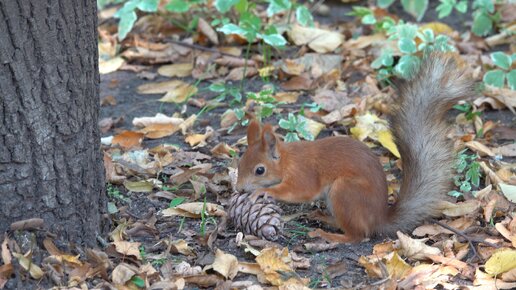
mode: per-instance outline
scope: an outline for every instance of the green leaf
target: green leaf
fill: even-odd
[[[217,92],[220,93],[225,92],[226,88],[224,83],[214,83],[209,86],[209,90],[213,92]]]
[[[478,187],[480,182],[480,164],[477,162],[472,162],[469,169],[466,174],[467,177],[471,182],[474,186]]]
[[[459,189],[463,192],[470,192],[472,188],[470,182],[466,181],[464,181],[461,185]]]
[[[504,71],[500,70],[491,70],[486,73],[483,78],[484,83],[500,88],[503,87],[505,79],[505,75]]]
[[[475,2],[473,4],[473,8],[479,8],[484,10],[489,13],[494,13],[495,9],[494,5],[492,0],[475,0]]]
[[[116,206],[113,202],[108,202],[107,207],[109,215],[110,214],[114,214],[118,212],[118,208]]]
[[[293,142],[300,141],[300,140],[297,134],[293,132],[288,132],[285,136],[285,142]]]
[[[493,25],[491,18],[486,14],[482,12],[483,13],[477,13],[475,17],[474,16],[474,20],[472,28],[473,33],[479,36],[484,36],[488,34],[491,30]]]
[[[175,198],[170,201],[169,208],[173,208],[183,203],[186,199],[185,197],[177,197]]]
[[[383,66],[385,67],[389,67],[393,65],[394,59],[391,51],[387,50],[383,52],[382,53],[377,59],[376,59],[371,63],[371,67],[375,69],[378,69]]]
[[[511,67],[512,63],[512,60],[510,56],[502,52],[498,51],[499,52],[495,52],[490,55],[495,65],[505,70],[507,70]]]
[[[190,7],[190,3],[187,2],[183,0],[171,0],[165,7],[166,10],[172,12],[179,13],[183,13],[188,11]]]
[[[235,6],[235,10],[240,14],[242,14],[247,11],[248,11],[249,7],[249,4],[247,0],[240,0]]]
[[[217,29],[219,31],[225,34],[235,34],[240,35],[245,37],[247,31],[242,28],[239,26],[232,23],[229,23]]]
[[[137,16],[133,9],[132,11],[125,13],[120,15],[120,20],[118,26],[118,36],[119,40],[123,40],[131,30],[137,18]]]
[[[289,0],[270,0],[269,5],[267,9],[267,12],[268,16],[271,16],[280,12],[282,12],[288,10],[292,7],[292,2]]]
[[[140,288],[144,288],[145,286],[145,282],[141,277],[137,276],[133,276],[131,279],[131,282],[135,284],[136,286]]]
[[[508,85],[511,90],[516,90],[516,70],[512,70],[506,74],[507,82],[508,80]]]
[[[369,25],[375,24],[376,23],[376,19],[374,15],[372,14],[367,14],[369,15],[365,15],[361,20],[362,24]]]
[[[159,0],[141,0],[137,6],[139,10],[147,12],[156,12],[158,8]]]
[[[398,42],[398,46],[401,52],[407,54],[411,54],[417,52],[416,43],[413,39],[405,38],[401,38]]]
[[[438,5],[436,9],[436,10],[438,13],[438,18],[440,19],[446,17],[451,14],[452,10],[453,10],[453,6],[447,3],[445,3],[441,0],[441,4]]]
[[[395,0],[378,0],[377,3],[377,4],[379,7],[384,9],[390,6],[394,1]]]
[[[401,0],[402,5],[405,11],[410,14],[412,15],[419,21],[422,19],[427,9],[428,5],[428,0]]]
[[[453,190],[453,191],[448,192],[448,196],[449,195],[453,197],[457,198],[463,195],[461,192]]]
[[[215,7],[220,13],[224,13],[228,12],[231,8],[232,7],[238,3],[239,3],[240,0],[215,0]]]
[[[261,35],[261,36],[265,43],[266,43],[274,47],[282,46],[286,45],[287,42],[283,36],[279,34],[271,34],[269,35]]]
[[[466,13],[468,8],[467,1],[465,0],[460,2],[455,6],[455,9],[461,13]]]
[[[416,72],[418,67],[420,63],[420,59],[416,56],[412,55],[405,55],[400,58],[400,59],[398,63],[395,67],[395,72],[399,75],[405,78],[409,79],[413,77],[414,77],[414,72]]]
[[[296,17],[299,23],[304,26],[312,26],[314,25],[313,18],[312,14],[311,14],[309,9],[305,6],[304,5],[300,5],[296,10]]]

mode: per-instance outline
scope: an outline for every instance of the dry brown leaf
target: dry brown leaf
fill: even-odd
[[[203,147],[207,145],[206,140],[212,136],[214,132],[213,128],[209,127],[206,127],[206,133],[204,134],[193,134],[186,137],[185,140],[191,147],[196,148]]]
[[[12,258],[11,254],[9,250],[8,245],[9,238],[7,237],[5,237],[1,245],[1,257],[4,265],[5,264],[11,264]]]
[[[132,148],[139,147],[144,138],[144,134],[139,132],[131,131],[124,131],[119,134],[113,137],[112,144],[115,145],[120,145],[123,149],[127,150]]]
[[[187,84],[180,80],[168,80],[170,81],[156,82],[148,83],[141,85],[137,87],[137,92],[140,94],[157,94],[166,93],[177,88],[178,87],[183,86]]]
[[[295,103],[296,103],[300,94],[299,92],[277,92],[273,97],[279,102],[283,102],[288,104]]]
[[[220,126],[222,128],[227,128],[231,127],[234,123],[238,121],[238,119],[234,111],[235,110],[229,109],[223,113],[221,117]]]
[[[291,29],[287,31],[287,33],[291,40],[297,45],[306,45],[315,51],[319,53],[325,53],[332,52],[342,44],[344,40],[344,36],[341,33],[316,28],[304,27],[297,25],[293,25]]]
[[[117,103],[116,98],[112,95],[108,95],[101,99],[101,103],[100,101],[101,106],[109,105],[111,106],[115,106]]]
[[[358,263],[363,267],[364,267],[366,272],[369,277],[374,278],[380,278],[384,275],[382,269],[379,264],[379,259],[375,257],[376,258],[371,258],[363,256],[362,256],[358,259]]]
[[[112,243],[115,245],[116,251],[124,255],[134,256],[135,257],[140,260],[141,258],[139,248],[141,244],[140,242],[119,241],[116,241]]]
[[[99,61],[99,73],[102,74],[108,74],[112,72],[117,71],[125,62],[124,58],[119,57],[115,57],[106,61],[102,60]]]
[[[183,216],[193,218],[201,218],[201,213],[204,207],[208,216],[225,216],[226,213],[221,205],[211,203],[195,202],[191,203],[187,203],[181,204],[173,208],[168,208],[161,211],[162,215],[166,217],[169,216]]]
[[[390,254],[384,257],[385,263],[386,268],[389,274],[389,277],[393,278],[398,279],[398,280],[404,278],[411,271],[412,267],[401,258],[396,251],[395,251]]]
[[[161,66],[158,70],[158,73],[163,76],[170,77],[186,77],[191,75],[193,68],[193,64],[191,63],[179,63],[175,64],[165,65]]]
[[[231,280],[237,275],[238,271],[238,262],[237,258],[233,255],[225,253],[219,249],[217,249],[215,255],[215,259],[212,265],[213,270],[219,273],[227,279]]]
[[[483,144],[477,141],[470,141],[465,143],[465,146],[472,150],[476,152],[481,156],[486,156],[494,157],[496,154],[489,148]]]
[[[280,69],[284,72],[289,75],[301,75],[305,70],[305,66],[302,62],[290,60],[291,59],[286,59],[281,62],[281,64]]]
[[[223,142],[218,144],[212,149],[210,151],[214,157],[230,159],[234,156],[239,152],[238,148],[234,148]]]
[[[159,101],[164,102],[178,103],[182,103],[192,96],[197,93],[198,89],[196,86],[187,84],[186,83],[184,84],[179,86],[175,88],[168,91],[163,97],[159,99]]]
[[[243,79],[244,77],[244,69],[245,71],[245,78],[249,78],[258,74],[258,70],[254,67],[247,67],[247,70],[243,67],[239,67],[232,69],[228,74],[225,79],[227,81],[239,81]]]
[[[287,248],[280,249],[273,247],[271,248],[266,248],[261,251],[259,256],[256,257],[256,261],[264,273],[266,280],[273,285],[277,286],[281,285],[285,282],[279,272],[286,273],[293,273],[294,271],[292,267],[292,260],[289,253]]]
[[[451,217],[456,217],[461,216],[472,213],[476,211],[480,208],[480,201],[471,199],[473,200],[468,200],[464,202],[458,203],[452,203],[445,201],[440,201],[440,206],[444,215]]]
[[[179,125],[184,122],[184,118],[169,117],[163,114],[157,112],[156,116],[152,117],[148,117],[134,118],[132,122],[134,126],[139,127],[145,127],[147,126],[160,124],[161,125]]]
[[[344,48],[351,49],[363,49],[372,45],[372,44],[385,42],[384,41],[386,40],[386,36],[382,33],[375,33],[377,34],[369,35],[362,35],[356,38],[347,40],[344,44]]]
[[[215,31],[207,21],[202,18],[198,18],[198,31],[200,32],[208,38],[214,45],[218,45],[219,43],[218,39],[217,34]]]
[[[120,285],[124,285],[127,282],[135,275],[138,273],[138,269],[135,267],[131,265],[124,263],[119,263],[114,269],[112,273],[112,277],[113,283]]]
[[[516,287],[516,283],[505,282],[499,279],[494,278],[490,275],[481,271],[478,267],[475,273],[475,278],[473,282],[474,285],[480,286],[484,286],[484,289],[515,289]]]
[[[179,253],[187,256],[194,255],[193,249],[191,248],[185,240],[181,239],[173,241],[170,244],[172,253]]]
[[[285,90],[289,91],[308,90],[312,90],[313,80],[308,77],[309,76],[302,75],[300,76],[296,76],[292,78],[288,81],[281,84],[281,87]]]
[[[350,99],[346,93],[332,90],[323,89],[316,92],[316,93],[312,98],[312,100],[322,107],[321,108],[329,112],[336,110],[353,103],[352,99]]]
[[[146,135],[145,136],[145,137],[151,139],[157,139],[173,135],[176,132],[180,129],[179,125],[169,124],[152,124],[148,126],[147,126],[142,129],[138,131]]]
[[[21,265],[23,269],[29,272],[32,278],[38,280],[42,278],[44,274],[44,273],[41,268],[32,261],[30,257],[31,255],[30,253],[26,255],[23,255],[19,253],[12,253],[13,256],[18,259],[19,264]]]
[[[397,234],[399,241],[399,247],[402,254],[410,259],[417,260],[426,260],[428,255],[438,255],[442,253],[439,248],[429,246],[424,243],[429,239],[413,239],[406,235],[398,231]]]
[[[191,128],[194,124],[197,118],[197,116],[196,114],[192,114],[192,115],[182,122],[179,126],[181,128],[181,132],[184,136],[185,135],[187,134],[187,130]]]

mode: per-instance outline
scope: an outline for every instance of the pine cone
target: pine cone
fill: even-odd
[[[274,241],[278,239],[282,233],[284,223],[281,217],[282,209],[271,199],[265,199],[262,197],[258,198],[254,204],[249,199],[249,194],[244,194],[234,193],[230,200],[229,207],[229,218],[237,230],[241,230],[245,234],[251,234],[263,238],[267,240]]]

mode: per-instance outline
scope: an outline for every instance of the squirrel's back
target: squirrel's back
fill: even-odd
[[[455,55],[448,53],[432,53],[424,58],[417,73],[409,80],[399,81],[396,85],[398,96],[391,114],[390,123],[391,129],[402,160],[402,184],[397,202],[390,210],[388,221],[379,231],[390,235],[398,230],[405,231],[411,230],[428,218],[440,215],[439,202],[451,190],[452,184],[451,174],[455,161],[455,155],[451,141],[446,136],[449,128],[445,120],[445,114],[458,100],[473,95],[473,81],[465,75],[464,69],[460,68]]]

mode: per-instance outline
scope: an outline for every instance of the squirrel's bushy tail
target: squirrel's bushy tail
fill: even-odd
[[[432,53],[424,58],[418,71],[411,80],[400,81],[396,85],[398,92],[398,98],[392,111],[390,123],[391,129],[402,160],[402,183],[398,199],[395,205],[390,209],[388,221],[381,231],[387,234],[392,234],[399,230],[408,232],[428,218],[440,215],[439,202],[451,190],[452,182],[452,171],[455,161],[455,154],[453,150],[451,141],[447,139],[448,126],[445,120],[445,113],[459,100],[465,97],[473,95],[473,81],[466,76],[463,69],[460,69],[454,55],[442,53]]]

